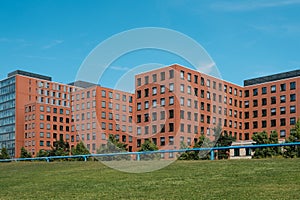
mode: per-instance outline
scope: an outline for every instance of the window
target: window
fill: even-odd
[[[271,121],[271,127],[275,127],[276,125],[276,120],[274,119],[272,120]]]
[[[256,107],[258,106],[258,100],[253,100],[253,106]]]
[[[106,97],[106,92],[107,91],[103,90],[101,92],[102,97],[106,98],[104,97]]]
[[[274,96],[272,97],[271,98],[271,104],[276,104],[276,97]]]
[[[147,109],[149,108],[149,102],[147,101],[146,100],[144,105],[146,110]]]
[[[169,110],[169,116],[170,120],[172,118],[174,118],[174,110]]]
[[[157,89],[158,88],[154,87],[152,89],[152,95],[156,95],[157,93]]]
[[[201,86],[204,86],[204,79],[205,78],[201,77]]]
[[[297,118],[293,117],[291,118],[290,119],[290,125],[295,125],[296,123],[296,119]]]
[[[174,97],[172,96],[173,97],[169,97],[169,105],[173,105],[174,103]]]
[[[276,91],[276,85],[272,85],[271,88],[271,93],[275,93]]]
[[[264,120],[262,122],[262,128],[266,128],[267,126],[267,122],[268,121]]]
[[[161,81],[163,81],[165,80],[165,72],[162,72],[160,73]]]
[[[245,104],[245,108],[249,108],[249,101],[245,101],[244,104]]]
[[[148,84],[149,82],[149,77],[147,76],[144,77],[145,81],[145,84]]]
[[[191,86],[187,86],[187,93],[190,94],[191,94]]]
[[[148,97],[149,95],[149,89],[147,87],[144,91],[145,93],[145,97]]]
[[[102,108],[106,108],[106,103],[107,102],[103,101],[101,103]]]
[[[161,106],[165,106],[165,98],[161,98],[160,100],[160,104]]]
[[[276,114],[276,108],[271,108],[271,116],[277,115]]]
[[[141,98],[141,90],[137,90],[137,98]]]
[[[165,137],[160,137],[160,146],[164,146],[165,144]]]
[[[257,96],[258,94],[258,89],[256,88],[254,89],[253,90],[253,96]]]
[[[262,94],[266,94],[267,92],[267,87],[262,87]]]
[[[183,79],[184,79],[184,71],[180,71],[180,78]]]
[[[184,106],[184,97],[180,97],[180,105],[183,106]]]
[[[152,114],[152,121],[156,121],[157,119],[157,114],[158,113],[154,112]]]
[[[262,106],[268,105],[267,104],[267,98],[262,98]]]
[[[141,103],[137,103],[137,110],[141,110]]]
[[[280,130],[280,137],[285,137],[286,135],[286,131],[284,130]]]
[[[285,103],[286,101],[286,96],[285,95],[281,95],[280,98],[280,103]]]
[[[170,83],[169,86],[169,91],[172,92],[174,91],[174,83]]]
[[[175,78],[174,77],[174,70],[172,69],[173,70],[169,70],[169,79]]]
[[[280,126],[285,126],[286,124],[286,119],[285,118],[281,118],[280,121]]]
[[[296,82],[290,82],[290,90],[295,90],[296,88]]]
[[[198,81],[198,76],[196,75],[194,75],[194,83],[196,83],[197,85]]]
[[[296,107],[294,106],[290,106],[290,113],[295,113],[296,111]]]
[[[286,91],[286,84],[280,84],[280,91]]]
[[[291,102],[296,101],[296,95],[294,94],[290,94],[290,100]]]
[[[181,84],[180,87],[180,92],[184,93],[184,84]]]
[[[211,80],[207,79],[206,86],[209,87],[210,87],[210,81]]]
[[[253,112],[253,118],[257,118],[258,116],[258,111],[256,110],[254,111]]]
[[[245,90],[244,95],[245,93],[245,97],[249,97],[249,90]]]
[[[266,109],[262,109],[262,117],[268,116],[267,115],[267,110]]]
[[[286,112],[286,108],[284,107],[280,107],[280,114],[285,114]]]
[[[180,110],[180,119],[184,119],[184,110]]]
[[[137,78],[137,86],[141,86],[141,78]]]
[[[160,87],[160,93],[163,94],[165,93],[165,87],[166,86],[162,85]]]
[[[253,123],[253,129],[259,128],[258,127],[258,123],[259,122],[255,121]]]
[[[157,75],[155,74],[152,75],[152,80],[153,82],[157,82]]]

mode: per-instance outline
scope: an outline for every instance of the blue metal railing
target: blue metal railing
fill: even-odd
[[[231,146],[216,147],[198,148],[192,148],[168,150],[147,151],[139,152],[120,152],[116,153],[98,154],[75,155],[63,156],[38,157],[32,158],[20,158],[4,159],[0,159],[0,162],[23,161],[45,161],[50,162],[50,160],[61,159],[71,159],[82,158],[86,162],[88,158],[93,157],[117,156],[120,155],[136,155],[136,160],[139,161],[140,159],[140,155],[154,154],[159,153],[181,153],[191,151],[209,151],[210,153],[210,159],[214,161],[214,151],[219,150],[237,149],[246,148],[254,149],[258,148],[273,147],[294,146],[300,146],[300,142],[294,142],[292,143],[268,144],[253,145]]]

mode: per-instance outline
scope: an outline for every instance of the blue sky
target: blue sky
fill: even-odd
[[[161,27],[175,30],[187,35],[195,40],[204,47],[217,65],[224,79],[242,86],[244,79],[296,69],[300,69],[300,0],[260,0],[228,1],[218,0],[214,1],[208,0],[160,0],[145,1],[121,0],[117,1],[79,0],[74,1],[68,0],[35,0],[22,1],[0,0],[0,68],[1,78],[5,77],[8,72],[20,69],[52,76],[55,81],[66,83],[73,81],[81,64],[88,54],[101,42],[115,34],[134,28],[149,27]],[[112,88],[113,83],[128,69],[147,63],[159,63],[165,65],[176,63],[186,65],[185,61],[173,55],[157,51],[146,50],[141,52],[136,52],[123,56],[115,62],[107,77],[101,84]]]

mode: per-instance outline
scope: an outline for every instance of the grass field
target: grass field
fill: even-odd
[[[178,161],[160,170],[148,173],[134,174],[121,172],[108,168],[100,162],[54,162],[50,163],[42,162],[36,162],[0,163],[0,189],[1,187],[0,199],[300,199],[300,159],[270,159],[266,160],[235,160],[213,161]]]

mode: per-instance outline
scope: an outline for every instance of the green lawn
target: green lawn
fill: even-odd
[[[0,163],[0,199],[116,199],[230,199],[300,199],[300,159],[269,159],[265,160],[236,160],[214,161],[178,161],[160,170],[147,173],[133,174],[121,172],[108,168],[100,162],[54,162],[50,163],[42,162],[36,162]]]

